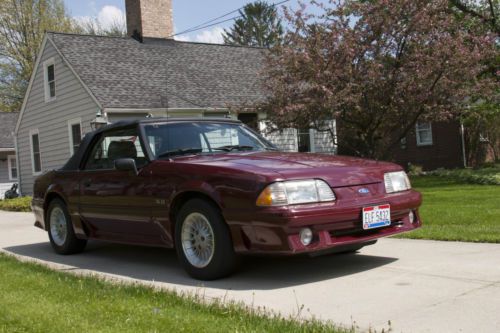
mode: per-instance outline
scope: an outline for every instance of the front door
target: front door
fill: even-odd
[[[151,177],[148,168],[148,161],[144,153],[137,128],[129,128],[104,133],[90,148],[90,153],[84,164],[80,179],[80,215],[91,231],[92,236],[98,238],[129,242],[151,244],[152,241],[159,241],[160,235],[158,228],[153,224],[151,219],[154,200],[151,189]],[[120,158],[131,158],[135,160],[138,170],[138,175],[132,172],[116,170],[114,166],[114,161]]]

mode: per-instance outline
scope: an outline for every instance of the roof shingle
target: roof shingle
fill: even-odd
[[[185,42],[170,40],[151,40],[141,43],[131,38],[120,38],[53,33],[49,33],[50,38],[104,108],[129,108],[133,109],[152,108],[221,108],[233,105],[245,105],[263,101],[266,96],[261,85],[262,79],[261,75],[265,53],[265,49]]]

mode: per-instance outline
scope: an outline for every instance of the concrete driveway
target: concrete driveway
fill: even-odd
[[[52,251],[45,232],[33,226],[32,214],[0,212],[0,250],[12,253],[25,259],[34,259],[54,268],[71,272],[95,274],[172,289],[245,302],[249,305],[278,311],[285,315],[320,318],[350,327],[354,325],[363,331],[373,328],[378,331],[391,329],[395,332],[500,332],[500,245],[390,239],[383,239],[353,255],[333,255],[314,258],[245,258],[240,272],[223,280],[202,283],[188,277],[178,264],[174,252],[166,249],[147,248],[91,242],[84,253],[72,256],[59,256]]]

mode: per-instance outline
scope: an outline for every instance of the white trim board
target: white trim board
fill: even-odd
[[[39,66],[46,44],[48,37],[46,33],[40,47],[38,51],[39,51],[31,76],[28,87],[26,91],[20,113],[17,122],[15,129],[15,135],[17,136],[18,132],[23,116],[29,96],[30,96],[34,80],[36,76],[37,70]]]

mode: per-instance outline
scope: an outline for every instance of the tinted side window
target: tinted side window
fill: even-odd
[[[112,131],[105,133],[92,147],[84,168],[86,170],[114,169],[114,160],[122,158],[133,158],[136,162],[138,169],[148,163],[143,151],[137,129],[130,129]]]

